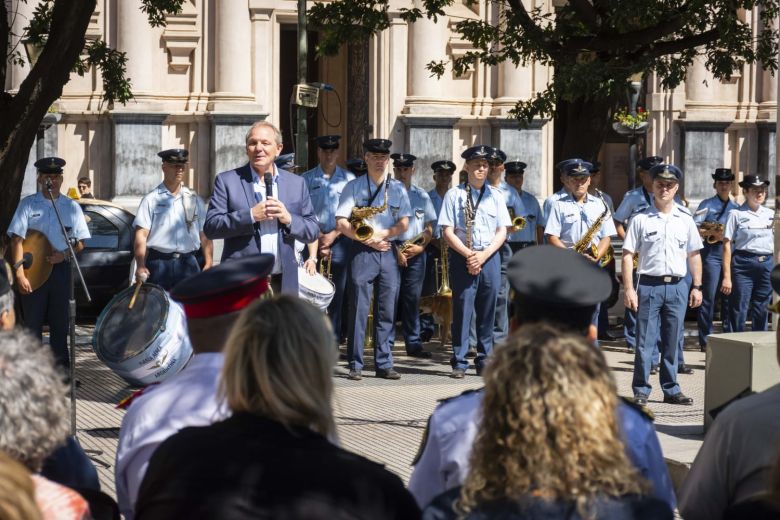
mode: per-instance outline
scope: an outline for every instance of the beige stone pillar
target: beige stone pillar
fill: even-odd
[[[439,17],[437,23],[424,17],[410,25],[409,33],[409,43],[408,93],[410,97],[420,99],[440,99],[446,97],[442,87],[445,82],[439,81],[436,77],[432,77],[426,66],[431,60],[447,60],[447,43],[449,38],[448,17]],[[415,7],[423,9],[421,1],[415,0]],[[451,74],[449,67],[446,74]]]
[[[159,46],[159,42],[150,36],[150,31],[147,16],[141,9],[141,0],[123,0],[116,3],[117,44],[118,50],[127,53],[126,76],[131,79],[133,91],[136,95],[153,91],[156,85],[155,76],[156,72],[152,64],[156,63],[155,56],[155,48]]]
[[[25,26],[27,26],[33,15],[34,10],[38,3],[38,0],[29,0],[26,3],[21,0],[13,0],[9,2],[8,11],[8,18],[14,22],[11,28],[12,33],[16,35],[22,35]],[[30,69],[25,52],[24,45],[19,41],[16,49],[20,52],[25,61],[25,65],[19,65],[11,63],[8,64],[5,89],[14,91],[18,90],[21,84],[26,77]],[[12,36],[11,46],[17,44],[16,36]]]
[[[717,83],[711,73],[706,69],[704,60],[700,55],[694,61],[688,71],[685,83],[686,97],[689,102],[705,102],[714,100],[715,98]]]
[[[221,1],[216,3],[215,24],[215,57],[214,68],[215,88],[217,95],[231,94],[236,95],[248,95],[251,91],[252,66],[251,61],[252,48],[251,25],[248,6],[245,2],[237,2]],[[257,52],[270,53],[272,49],[260,48]]]

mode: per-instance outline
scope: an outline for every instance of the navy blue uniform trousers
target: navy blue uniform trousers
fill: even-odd
[[[407,267],[400,267],[400,289],[398,301],[398,317],[401,321],[406,351],[409,353],[420,352],[423,348],[420,337],[420,322],[419,305],[423,287],[423,283],[426,273],[427,260],[425,251],[408,260]]]
[[[767,306],[771,303],[772,291],[770,280],[770,274],[773,267],[773,255],[760,255],[743,251],[735,251],[732,257],[732,290],[730,302],[730,324],[732,332],[744,332],[747,318],[751,318],[753,331],[766,331],[768,324],[768,315]]]
[[[705,243],[701,251],[702,267],[702,302],[697,316],[699,346],[704,348],[707,344],[707,336],[711,335],[716,300],[722,280],[722,264],[723,246],[722,242],[710,245]],[[723,332],[731,332],[729,324],[729,318],[728,297],[721,296],[721,318],[723,322]]]
[[[67,344],[68,328],[68,303],[70,291],[70,263],[62,262],[54,265],[50,276],[44,284],[30,294],[21,296],[21,302],[25,325],[38,339],[42,339],[42,330],[44,323],[49,323],[50,339],[50,346],[57,364],[66,368],[70,366],[70,362]]]

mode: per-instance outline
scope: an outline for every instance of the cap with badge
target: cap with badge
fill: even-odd
[[[478,159],[489,159],[493,154],[493,148],[487,146],[481,145],[477,145],[469,148],[462,152],[461,157],[467,161]]]
[[[649,170],[649,172],[654,180],[657,179],[670,180],[679,182],[682,178],[682,172],[676,165],[660,163],[654,166]]]
[[[277,157],[274,162],[277,168],[290,171],[294,171],[295,167],[295,152],[292,153],[284,154]]]
[[[505,172],[506,175],[511,175],[518,174],[522,175],[527,167],[526,163],[518,161],[511,161],[513,162],[508,162],[504,164]]]
[[[517,300],[565,308],[579,308],[593,306],[607,299],[612,292],[612,283],[608,274],[594,263],[571,250],[558,248],[550,245],[541,245],[520,250],[511,257],[507,267],[507,277]]]
[[[330,150],[339,148],[339,141],[341,137],[340,135],[327,135],[323,136],[320,136],[315,139],[318,147],[324,150]]]
[[[765,187],[769,185],[771,181],[763,179],[757,175],[744,175],[743,180],[738,183],[741,188],[747,189],[753,187]]]
[[[663,163],[663,159],[659,156],[647,156],[637,162],[637,167],[642,169],[648,171],[655,166]]]
[[[580,159],[574,159],[563,166],[563,173],[569,177],[575,177],[590,176],[593,166],[590,162],[584,161]]]
[[[39,174],[62,174],[66,161],[58,157],[48,157],[40,159],[34,163],[34,164]]]
[[[497,148],[493,148],[491,153],[488,159],[491,163],[503,164],[507,158],[506,153],[501,150]]]
[[[165,163],[178,164],[188,163],[189,152],[185,149],[175,148],[161,151],[157,154]]]
[[[730,168],[717,168],[712,175],[713,180],[718,181],[731,181],[735,180],[735,176]]]
[[[172,299],[182,304],[188,319],[201,319],[214,317],[241,310],[268,290],[268,277],[271,273],[274,263],[274,256],[270,254],[261,254],[220,264],[179,282],[170,293]]]
[[[393,161],[393,167],[410,167],[414,166],[414,161],[418,158],[411,154],[395,153],[390,156]]]
[[[376,138],[374,139],[370,139],[364,142],[364,147],[367,152],[377,153],[384,154],[389,154],[392,143],[389,139],[382,139]]]
[[[431,167],[434,172],[441,171],[445,171],[453,174],[456,169],[456,165],[451,161],[445,160],[440,160],[442,161],[437,161],[432,164]]]
[[[348,170],[357,175],[361,175],[367,173],[367,166],[364,160],[359,158],[353,158],[346,161],[346,165]]]
[[[565,171],[567,166],[572,163],[579,161],[581,162],[584,160],[577,158],[569,158],[571,159],[566,159],[561,161],[555,165],[555,169],[560,173],[558,174],[563,174]]]

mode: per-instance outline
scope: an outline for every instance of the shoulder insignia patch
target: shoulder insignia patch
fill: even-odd
[[[145,393],[145,392],[159,383],[155,382],[148,385],[132,393],[127,397],[123,399],[116,405],[115,409],[127,410],[133,401]]]
[[[654,413],[647,406],[639,405],[632,399],[624,396],[620,396],[620,398],[625,404],[638,411],[648,418],[650,421],[654,421]]]

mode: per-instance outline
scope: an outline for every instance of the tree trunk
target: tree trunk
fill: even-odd
[[[365,40],[348,44],[348,68],[349,74],[348,78],[347,121],[347,158],[363,157],[363,143],[369,136],[369,41]]]
[[[97,0],[55,0],[51,25],[47,43],[37,62],[21,85],[17,94],[12,97],[5,94],[0,105],[0,232],[0,250],[7,241],[6,231],[18,203],[21,192],[26,164],[40,124],[48,109],[59,97],[84,46],[84,36]]]

